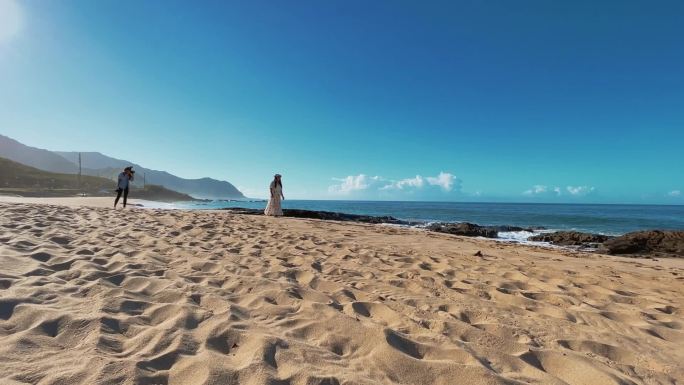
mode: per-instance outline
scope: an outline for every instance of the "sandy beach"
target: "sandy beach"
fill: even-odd
[[[145,209],[111,210],[111,198],[2,198],[0,207],[0,384],[148,384],[198,385],[221,384],[321,385],[347,384],[682,384],[684,375],[684,259],[630,259],[432,233],[416,229],[298,219],[248,216],[224,212]]]

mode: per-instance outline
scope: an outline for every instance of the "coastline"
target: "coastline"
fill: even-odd
[[[396,218],[414,222],[437,223],[467,222],[487,226],[507,226],[512,225],[524,228],[544,227],[553,231],[574,231],[615,236],[635,231],[654,229],[684,230],[684,206],[650,205],[598,205],[574,204],[499,203],[457,202],[377,201],[288,200],[283,202],[283,208],[336,212],[363,215],[382,216],[390,215]],[[263,210],[265,203],[212,201],[194,204],[180,202],[176,204],[178,208],[199,209],[245,208]]]
[[[552,230],[537,226],[526,227],[506,225],[482,225],[466,222],[433,222],[399,219],[389,215],[366,215],[318,210],[290,209],[284,208],[284,217],[315,219],[320,220],[392,225],[418,228],[433,232],[472,237],[490,238],[502,242],[544,247],[550,246],[572,251],[594,252],[613,255],[623,255],[644,258],[684,258],[684,231],[660,230],[655,229],[631,232],[616,236],[574,231]],[[111,207],[111,197],[48,197],[36,198],[8,196],[0,196],[0,202],[51,204],[71,206]],[[263,215],[263,209],[239,207],[226,207],[217,209],[205,208],[185,208],[172,202],[149,201],[138,199],[129,199],[129,206],[153,209],[173,209],[207,211],[217,210],[247,215]],[[239,203],[243,201],[233,201]]]
[[[557,246],[579,251],[596,252],[613,255],[626,255],[634,257],[654,258],[661,257],[684,258],[684,231],[652,230],[638,231],[616,236],[611,236],[573,231],[562,231],[550,232],[542,227],[530,227],[526,228],[508,225],[486,226],[465,222],[439,222],[427,223],[407,221],[390,216],[376,216],[349,214],[336,212],[293,209],[283,209],[284,217],[302,218],[375,224],[384,224],[423,228],[427,231],[462,236],[488,238],[510,242]],[[225,208],[221,210],[239,214],[254,215],[263,215],[262,211],[257,209],[235,208]],[[515,236],[522,233],[530,235],[525,240],[501,238],[501,234],[507,234]]]

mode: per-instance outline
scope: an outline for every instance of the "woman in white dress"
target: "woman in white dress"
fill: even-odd
[[[281,199],[285,200],[282,190],[281,174],[276,174],[273,180],[270,185],[270,199],[266,208],[264,212],[266,216],[282,216],[283,214],[281,206]]]

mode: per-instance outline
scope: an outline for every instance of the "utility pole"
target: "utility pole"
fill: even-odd
[[[146,186],[145,172],[143,172],[143,190]]]
[[[81,154],[79,151],[78,158],[79,169],[78,178],[78,187],[80,190],[81,186],[82,166],[82,164]]]

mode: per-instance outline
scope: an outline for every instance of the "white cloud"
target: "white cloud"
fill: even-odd
[[[548,197],[553,196],[562,196],[564,191],[561,187],[557,186],[551,187],[544,185],[535,185],[529,189],[524,191],[522,195],[531,196],[544,196]],[[595,187],[583,186],[567,186],[565,190],[571,195],[576,196],[584,196],[589,194],[595,191]]]
[[[348,176],[344,178],[334,178],[332,179],[341,182],[340,184],[332,185],[328,188],[329,192],[339,194],[348,194],[355,191],[366,190],[372,185],[376,184],[382,180],[379,176],[370,177],[364,174],[360,174],[355,176]]]
[[[453,174],[442,172],[438,176],[434,177],[426,177],[427,180],[430,185],[440,186],[444,191],[451,191],[454,186],[456,182],[456,178]]]
[[[594,187],[586,186],[567,186],[566,188],[569,193],[574,196],[584,196],[593,192],[594,192],[595,188]]]
[[[425,179],[419,175],[414,178],[409,178],[390,183],[380,188],[384,190],[391,189],[399,189],[401,190],[405,188],[411,188],[413,187],[418,188],[422,188],[425,183]]]
[[[531,189],[524,191],[523,194],[529,196],[543,194],[547,192],[547,186],[543,185],[534,185]]]
[[[341,183],[329,186],[328,191],[334,194],[350,194],[356,192],[367,190],[387,191],[404,191],[409,192],[426,190],[430,187],[437,187],[444,192],[450,192],[456,190],[460,190],[460,181],[451,173],[440,172],[438,175],[425,177],[417,174],[415,177],[396,180],[387,179],[379,176],[370,177],[364,174],[354,175],[343,178],[334,178],[332,179]]]
[[[681,195],[681,191],[679,190],[674,190],[667,193],[668,196],[673,197],[680,197]]]

